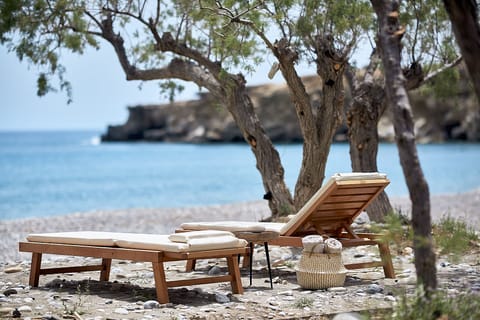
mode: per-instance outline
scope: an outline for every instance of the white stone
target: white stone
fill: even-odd
[[[360,314],[354,313],[343,313],[335,315],[333,319],[331,320],[359,320],[364,318],[359,315]]]
[[[143,303],[144,310],[145,309],[150,309],[159,308],[159,304],[160,305],[158,301],[154,300],[149,300]]]
[[[123,308],[116,308],[114,311],[114,313],[119,314],[127,315],[129,313],[127,309]]]
[[[32,312],[32,308],[29,306],[27,306],[25,305],[20,307],[19,306],[18,311],[23,312]]]
[[[219,303],[228,303],[230,302],[230,298],[226,295],[221,293],[215,293],[215,300]]]
[[[286,290],[288,291],[284,291],[278,292],[278,295],[292,296],[293,295],[293,291],[291,290]]]

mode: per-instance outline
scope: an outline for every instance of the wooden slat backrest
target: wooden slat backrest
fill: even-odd
[[[358,180],[334,181],[323,191],[322,195],[318,196],[314,203],[309,203],[308,212],[295,222],[283,235],[290,236],[297,234],[303,234],[313,227],[319,233],[332,234],[338,234],[344,230],[343,226],[352,224],[355,218],[380,194],[389,183],[389,179],[375,179],[373,180]]]

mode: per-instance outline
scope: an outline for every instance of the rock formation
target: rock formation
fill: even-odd
[[[154,141],[198,143],[207,142],[240,142],[244,140],[229,112],[207,93],[203,93],[195,100],[158,105],[141,105],[129,107],[129,118],[124,125],[109,126],[107,131],[102,137],[102,141]],[[416,128],[417,140],[422,143],[452,141],[450,140],[480,141],[480,128],[478,103],[470,88],[466,82],[455,95],[450,97],[437,97],[412,91],[411,99]],[[248,91],[266,132],[274,142],[286,143],[301,142],[302,137],[287,86],[283,84],[268,84],[249,87]],[[382,141],[393,141],[395,137],[388,110],[379,122],[379,134]],[[305,86],[314,103],[318,103],[321,96],[320,80],[315,76],[304,77]],[[335,141],[346,141],[346,126],[342,125],[335,136]],[[350,102],[348,92],[345,100],[347,107]]]

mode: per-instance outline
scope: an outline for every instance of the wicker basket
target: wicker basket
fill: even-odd
[[[342,262],[341,254],[325,254],[303,253],[299,261],[296,270],[298,284],[303,288],[308,289],[320,289],[332,287],[343,286],[346,276],[346,270]]]

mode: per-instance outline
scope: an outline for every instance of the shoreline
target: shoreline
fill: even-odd
[[[193,221],[237,220],[242,221],[258,221],[269,216],[269,209],[266,201],[256,201],[219,205],[192,207],[170,208],[102,210],[67,214],[55,216],[26,218],[7,220],[0,220],[0,236],[2,240],[0,244],[0,264],[8,264],[29,259],[30,254],[18,252],[18,242],[24,240],[26,236],[31,233],[72,231],[88,230],[97,231],[149,233],[170,234],[183,222]],[[463,219],[469,227],[480,230],[480,187],[469,192],[449,194],[439,194],[431,195],[431,214],[433,222],[437,222],[447,214],[456,219]],[[410,216],[411,209],[410,200],[407,196],[401,197],[389,197],[394,209]]]

